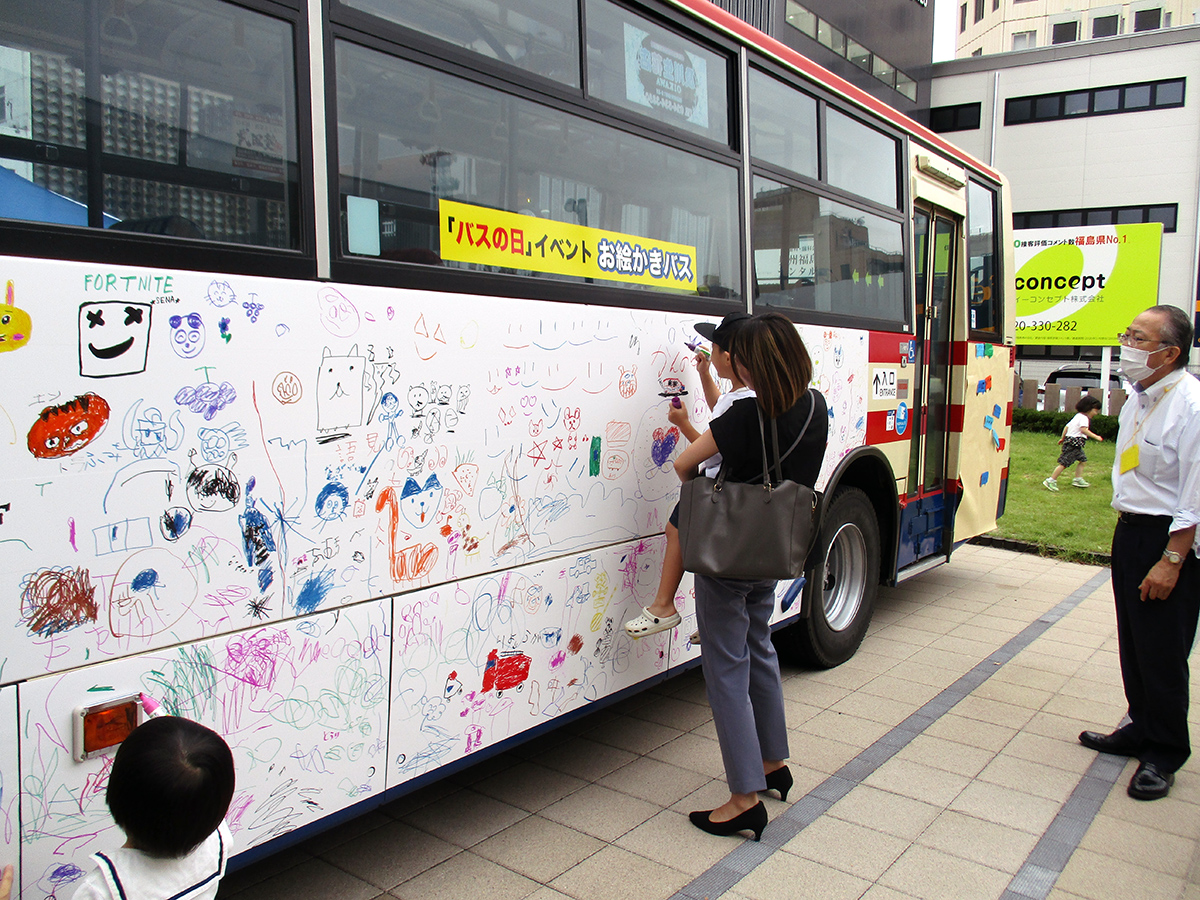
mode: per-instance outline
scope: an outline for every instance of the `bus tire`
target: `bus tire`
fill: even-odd
[[[826,511],[818,539],[810,558],[817,561],[809,571],[804,591],[809,616],[776,633],[776,645],[787,655],[804,665],[820,668],[832,668],[852,657],[863,640],[870,622],[878,589],[880,566],[880,539],[876,513],[866,494],[859,488],[843,487],[836,491]]]

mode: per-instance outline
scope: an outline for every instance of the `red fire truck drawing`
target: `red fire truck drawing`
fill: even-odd
[[[528,678],[531,661],[529,656],[518,651],[506,651],[501,655],[497,649],[492,649],[488,655],[484,671],[481,692],[488,692],[494,688],[498,696],[505,690],[518,689]]]

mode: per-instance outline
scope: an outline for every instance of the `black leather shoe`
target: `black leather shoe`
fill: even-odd
[[[1137,756],[1141,749],[1140,745],[1123,734],[1120,730],[1107,735],[1092,731],[1082,731],[1077,739],[1084,746],[1095,751],[1124,756]]]
[[[766,774],[766,790],[775,790],[779,792],[781,800],[786,802],[788,793],[793,785],[794,781],[789,769],[786,765],[778,769]]]
[[[1174,773],[1165,772],[1154,763],[1142,762],[1134,774],[1128,786],[1127,792],[1131,797],[1141,800],[1156,800],[1167,796],[1175,778]]]
[[[713,822],[710,817],[712,810],[694,811],[688,815],[693,825],[710,834],[721,836],[729,836],[741,831],[753,831],[755,841],[759,841],[768,819],[764,804],[760,800],[756,805],[730,820],[722,822]]]

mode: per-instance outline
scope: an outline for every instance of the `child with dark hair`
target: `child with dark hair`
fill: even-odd
[[[107,782],[106,801],[114,820],[126,835],[126,843],[115,852],[93,854],[98,867],[83,879],[73,898],[78,900],[213,900],[230,854],[231,835],[223,820],[233,796],[235,779],[232,753],[220,734],[185,718],[163,716],[149,719],[134,730],[119,747]]]
[[[754,396],[754,392],[744,384],[732,364],[735,337],[740,326],[752,317],[746,312],[728,313],[717,326],[710,322],[697,323],[694,328],[697,333],[711,341],[711,352],[697,350],[695,360],[706,402],[710,408],[712,420],[719,417],[737,400]],[[675,504],[665,528],[666,546],[658,589],[651,605],[642,609],[639,615],[624,624],[625,631],[636,640],[674,627],[682,621],[675,604],[675,596],[684,575],[682,554],[678,533],[679,506]],[[681,404],[668,408],[668,419],[692,443],[700,436],[690,419],[686,408]],[[705,475],[715,478],[721,466],[721,455],[717,453],[704,462]],[[710,363],[718,378],[729,380],[733,388],[724,394],[710,371]],[[689,638],[694,646],[699,644],[698,631]]]
[[[1084,448],[1088,437],[1102,442],[1103,438],[1090,430],[1088,426],[1101,407],[1100,400],[1089,394],[1082,397],[1076,404],[1077,413],[1064,427],[1059,443],[1063,448],[1058,460],[1058,464],[1051,476],[1043,481],[1043,486],[1053,492],[1058,492],[1057,477],[1070,465],[1077,464],[1075,475],[1072,481],[1072,485],[1079,488],[1087,488],[1091,485],[1082,477],[1083,469],[1087,459]]]

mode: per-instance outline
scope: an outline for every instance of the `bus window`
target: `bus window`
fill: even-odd
[[[441,245],[448,237],[462,245],[456,233],[442,234],[439,215],[442,200],[465,204],[477,211],[476,222],[487,222],[489,210],[520,215],[520,231],[534,241],[547,230],[538,220],[570,224],[580,254],[600,254],[599,240],[634,245],[637,237],[684,247],[694,259],[693,291],[720,298],[740,296],[737,174],[734,168],[618,130],[343,41],[336,48],[338,100],[338,162],[345,220],[343,250],[346,254],[491,272],[531,275],[578,281],[583,278],[535,264],[552,252],[553,239],[527,253],[508,252],[503,265],[455,256]],[[675,284],[635,278],[636,257],[630,270],[612,269],[612,281],[648,289],[671,289]]]
[[[484,4],[463,0],[343,0],[347,6],[361,10],[564,85],[578,87],[580,83],[578,38],[579,28],[577,3],[558,0],[511,0],[503,4]]]
[[[755,69],[751,69],[749,80],[750,105],[749,110],[750,148],[752,156],[766,163],[781,167],[796,174],[814,179],[818,177],[817,110],[815,99]]]
[[[0,130],[6,137],[6,174],[0,182],[0,217],[284,248],[299,247],[297,142],[292,25],[218,0],[108,4],[99,16],[88,15],[90,4],[72,0],[15,0],[0,7],[0,61],[13,111]],[[90,138],[84,113],[87,102],[101,105],[99,133]]]
[[[752,229],[757,303],[762,306],[810,310],[898,325],[905,322],[903,233],[900,223],[827,199],[808,191],[755,176]]]
[[[968,291],[970,306],[970,327],[972,331],[998,335],[1000,321],[999,294],[997,287],[997,263],[999,259],[996,244],[995,211],[996,201],[994,191],[971,180],[968,190]]]
[[[586,7],[588,92],[593,96],[642,115],[651,116],[660,123],[688,130],[721,143],[728,143],[728,72],[725,58],[606,0],[588,0]]]
[[[828,183],[888,207],[898,207],[897,140],[831,108],[826,109]]]

